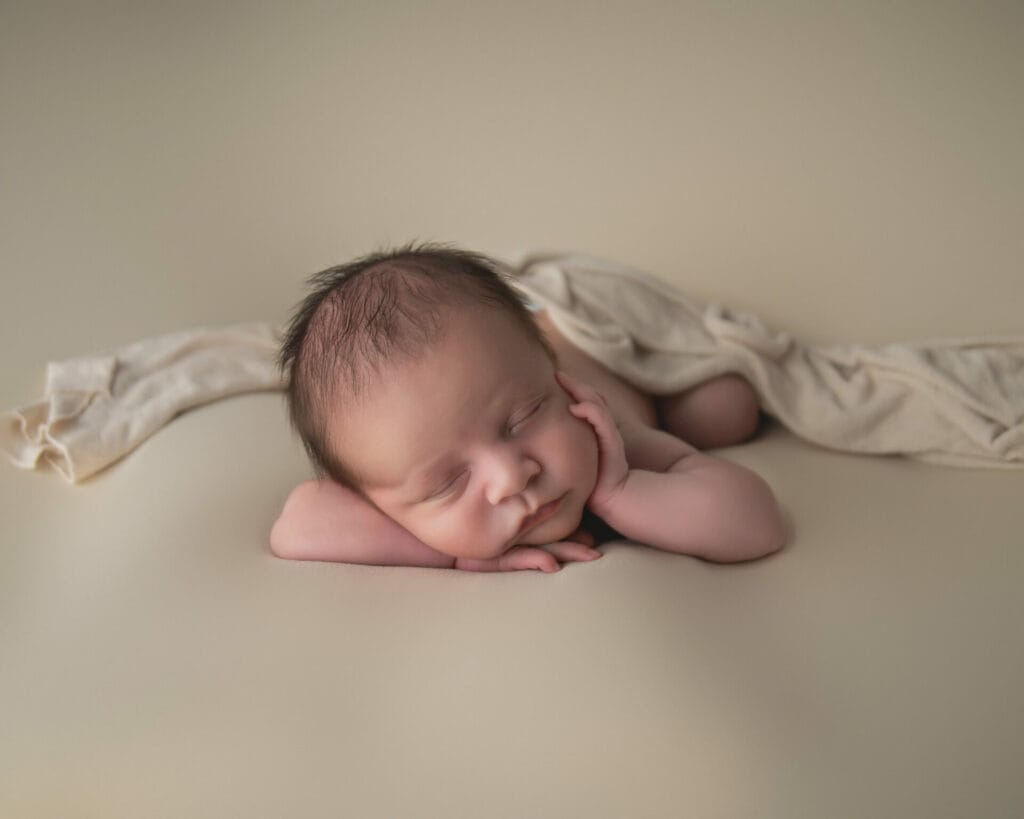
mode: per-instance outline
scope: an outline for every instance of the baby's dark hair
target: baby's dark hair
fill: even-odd
[[[394,249],[377,251],[312,275],[307,283],[313,289],[297,307],[286,330],[277,361],[286,377],[286,395],[291,422],[300,437],[318,476],[326,476],[359,492],[357,480],[334,453],[329,434],[331,415],[338,410],[341,396],[357,397],[386,364],[411,358],[441,336],[445,308],[460,306],[481,306],[507,313],[553,358],[553,354],[520,295],[510,284],[501,264],[488,256],[438,243],[411,243]]]

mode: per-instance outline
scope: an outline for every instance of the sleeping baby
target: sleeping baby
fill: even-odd
[[[318,477],[293,489],[270,535],[272,552],[279,557],[367,564],[457,568],[471,571],[558,570],[563,563],[598,559],[596,529],[665,550],[720,562],[751,560],[779,550],[787,537],[782,517],[769,485],[748,469],[699,450],[743,442],[755,433],[759,418],[756,396],[746,380],[730,373],[674,395],[654,396],[643,393],[570,344],[541,310],[531,310],[489,257],[432,243],[375,253],[317,274],[290,324],[280,353],[292,423],[303,441]]]

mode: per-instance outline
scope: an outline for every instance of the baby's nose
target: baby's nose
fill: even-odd
[[[532,480],[541,470],[540,464],[533,458],[522,455],[513,455],[496,459],[492,476],[487,489],[487,498],[492,505],[496,505],[508,498],[519,494],[525,490]]]

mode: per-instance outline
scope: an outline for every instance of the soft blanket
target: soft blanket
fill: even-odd
[[[973,467],[1024,467],[1024,337],[978,337],[870,347],[851,345],[820,347],[802,345],[785,333],[769,331],[756,317],[715,304],[702,305],[665,281],[623,265],[583,255],[530,256],[506,267],[518,288],[549,311],[555,324],[574,344],[641,389],[660,395],[682,390],[722,373],[741,373],[755,387],[763,408],[798,436],[826,447],[858,453],[903,454],[933,463]],[[124,456],[179,413],[236,393],[283,389],[284,381],[274,362],[281,331],[269,324],[249,324],[220,328],[201,328],[139,341],[112,352],[48,364],[44,399],[4,414],[0,422],[0,444],[19,467],[49,465],[73,483],[85,479]]]
[[[757,391],[762,407],[796,435],[823,446],[856,453],[901,454],[938,464],[973,467],[1024,467],[1024,336],[945,339],[871,347],[852,345],[818,347],[801,344],[783,332],[772,332],[756,317],[715,304],[703,305],[666,282],[643,272],[591,256],[529,256],[514,267],[521,288],[548,309],[555,324],[574,344],[638,387],[659,395],[684,389],[723,373],[736,372],[748,379]]]
[[[198,328],[137,341],[108,353],[48,363],[43,399],[0,416],[0,444],[16,465],[28,469],[47,464],[72,483],[85,479],[127,454],[181,412],[229,396],[254,391],[283,389],[284,381],[274,362],[281,335],[271,324],[257,323],[214,328]]]

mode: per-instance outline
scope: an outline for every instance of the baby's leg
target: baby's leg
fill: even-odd
[[[703,450],[734,445],[750,439],[757,431],[760,419],[757,397],[751,385],[741,375],[727,374],[710,380],[685,391],[655,398],[660,427]]]
[[[662,429],[701,450],[737,444],[750,438],[756,431],[759,420],[757,397],[747,381],[738,375],[724,375],[677,394],[653,398],[630,384],[571,344],[557,329],[544,312],[535,317],[558,356],[560,367],[601,392],[608,402],[612,416],[620,426],[640,425],[656,429]]]
[[[437,552],[424,544],[353,491],[326,478],[304,482],[292,490],[270,534],[271,551],[277,556],[288,559],[330,561],[377,565],[394,565],[451,568],[455,559]]]

